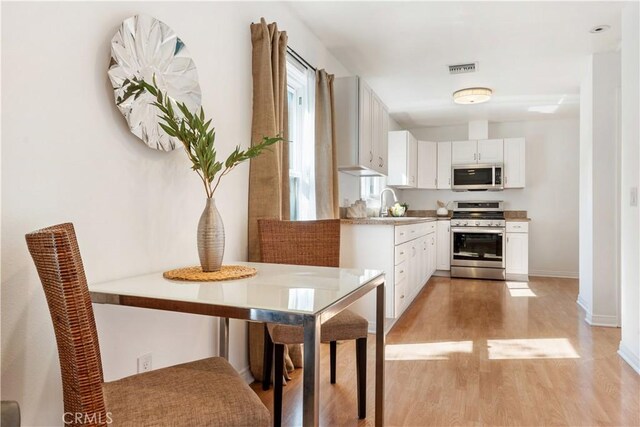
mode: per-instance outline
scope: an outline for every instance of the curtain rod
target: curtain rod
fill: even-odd
[[[318,70],[308,62],[300,55],[293,49],[291,47],[287,46],[287,52],[290,54],[299,62],[304,66],[310,68],[314,71]]]

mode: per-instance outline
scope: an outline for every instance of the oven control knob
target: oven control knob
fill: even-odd
[[[475,224],[476,226],[480,226],[480,221],[476,221]]]

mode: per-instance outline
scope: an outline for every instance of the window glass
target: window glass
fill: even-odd
[[[315,74],[300,64],[288,54],[287,59],[287,66],[289,139],[290,216],[291,220],[310,220],[316,218],[315,196],[314,143],[314,102]]]

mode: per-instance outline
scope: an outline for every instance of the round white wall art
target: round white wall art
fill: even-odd
[[[126,79],[143,79],[152,85],[154,76],[158,87],[176,102],[185,103],[190,111],[195,112],[201,107],[201,92],[196,67],[185,45],[172,29],[162,22],[150,16],[144,15],[137,15],[124,20],[111,42],[111,59],[108,74],[113,87],[116,101],[124,94],[123,83]],[[117,106],[124,116],[132,133],[141,139],[151,148],[164,151],[171,151],[181,144],[177,139],[166,134],[158,124],[160,111],[154,104],[155,97],[146,91],[137,98],[132,96]]]

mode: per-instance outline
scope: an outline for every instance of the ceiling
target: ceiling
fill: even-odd
[[[619,48],[621,2],[381,2],[289,2],[292,10],[347,69],[365,79],[388,107],[393,118],[405,128],[459,124],[472,120],[509,121],[578,116],[580,83],[588,54]],[[488,103],[477,105],[457,105],[452,102],[452,92],[472,86],[485,86],[494,89],[494,96]],[[478,72],[450,76],[447,65],[478,62]],[[597,34],[589,33],[590,28],[602,24],[611,25],[611,30]]]

